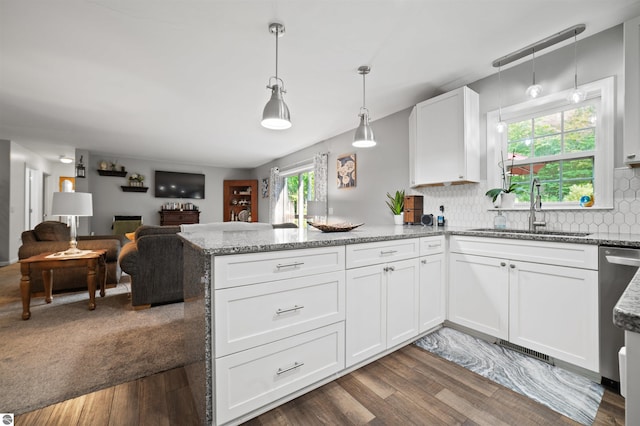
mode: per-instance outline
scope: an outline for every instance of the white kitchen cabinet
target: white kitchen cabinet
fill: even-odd
[[[214,387],[212,395],[215,419],[214,424],[233,423],[250,413],[341,371],[345,368],[345,246],[231,255],[214,257],[214,269],[212,328],[213,374]]]
[[[418,284],[419,264],[417,258],[363,267],[347,270],[346,278],[346,366],[348,367],[404,342],[418,335],[419,321],[419,289]]]
[[[624,84],[625,88],[624,111],[624,135],[623,139],[624,159],[625,164],[635,167],[640,166],[640,124],[637,118],[640,116],[640,17],[637,17],[624,23]]]
[[[599,371],[598,287],[598,271],[515,261],[511,261],[509,265],[510,285],[509,341],[592,371]]]
[[[453,322],[595,372],[599,370],[598,292],[597,275],[597,246],[588,245],[454,236],[451,240],[449,302],[449,320]]]
[[[449,320],[453,322],[486,334],[507,340],[509,329],[509,275],[505,260],[487,257],[457,253],[450,253],[449,274],[450,279],[449,288]]]
[[[352,245],[346,246],[346,366],[351,366],[395,346],[405,342],[418,335],[419,323],[419,239],[415,238]]]
[[[444,236],[437,236],[435,237],[424,237],[420,239],[420,265],[419,278],[420,282],[419,289],[420,298],[419,311],[419,333],[425,332],[443,323],[445,319],[446,293],[445,288],[445,272],[446,270],[444,248]]]
[[[479,108],[479,95],[465,86],[458,89],[424,101],[414,107],[409,119],[410,155],[410,187],[478,182],[480,178]]]

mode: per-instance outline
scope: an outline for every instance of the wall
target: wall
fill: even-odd
[[[90,220],[90,230],[97,235],[111,234],[111,226],[114,215],[142,215],[144,224],[151,225],[160,225],[159,211],[162,205],[167,202],[192,202],[201,208],[200,222],[205,223],[222,221],[223,179],[243,179],[252,178],[249,170],[178,164],[158,161],[129,158],[122,156],[118,157],[117,162],[118,166],[124,165],[128,174],[137,173],[145,176],[144,185],[150,188],[147,193],[129,192],[123,192],[121,186],[129,185],[127,178],[100,176],[97,171],[99,162],[103,160],[115,162],[112,156],[95,153],[83,153],[87,176],[81,184],[87,186],[87,190],[93,194],[93,203],[94,213]],[[196,173],[205,173],[205,198],[201,200],[158,198],[154,198],[154,174],[155,170]]]
[[[10,201],[10,178],[11,174],[10,151],[10,142],[6,140],[0,140],[0,229],[0,266],[6,265],[12,257],[10,253],[10,224],[12,207]]]
[[[45,174],[51,174],[51,163],[37,154],[13,142],[5,140],[0,140],[0,145],[2,152],[2,164],[3,171],[0,175],[9,177],[8,192],[4,186],[0,190],[0,200],[2,204],[8,206],[9,215],[8,223],[0,221],[0,243],[2,248],[6,247],[6,251],[0,253],[0,264],[6,264],[16,262],[21,241],[21,232],[26,229],[25,222],[25,168],[27,167],[41,171]],[[9,153],[5,158],[4,153]]]
[[[329,206],[335,213],[328,218],[332,222],[347,221],[375,225],[392,223],[392,217],[384,203],[386,192],[404,188],[408,194],[420,194],[425,196],[425,213],[437,214],[439,205],[444,205],[448,225],[468,227],[491,227],[496,214],[488,197],[484,195],[487,190],[486,129],[486,113],[498,109],[499,86],[497,73],[468,85],[480,94],[481,183],[411,190],[408,185],[408,109],[372,122],[378,145],[369,149],[356,149],[350,146],[353,130],[262,166],[254,170],[255,177],[261,179],[269,176],[269,167],[276,166],[282,168],[322,151],[330,151],[329,172]],[[622,24],[578,41],[578,70],[579,84],[598,80],[610,76],[615,76],[617,93],[616,101],[617,117],[614,156],[616,169],[614,175],[614,209],[603,211],[580,210],[569,212],[558,211],[544,212],[549,229],[566,230],[623,232],[640,232],[640,201],[635,201],[636,191],[640,189],[640,172],[622,166],[622,120],[624,109]],[[543,55],[536,56],[536,79],[544,88],[546,95],[573,87],[573,43],[566,42],[565,46]],[[526,101],[525,90],[531,82],[531,60],[501,70],[503,107]],[[335,159],[338,154],[356,151],[358,182],[356,189],[338,190],[335,183]],[[506,212],[509,227],[526,228],[528,221],[528,212]],[[268,217],[268,202],[260,206],[260,217]],[[369,107],[375,115],[375,104]],[[499,52],[498,57],[509,52]],[[488,62],[496,58],[486,58]]]
[[[368,149],[359,149],[352,146],[354,132],[347,132],[280,159],[266,164],[254,169],[254,178],[261,180],[269,177],[269,168],[277,166],[282,170],[301,161],[311,159],[316,152],[328,152],[328,207],[334,211],[330,216],[331,222],[339,222],[343,221],[373,225],[389,224],[393,223],[393,216],[385,203],[386,193],[405,188],[409,180],[408,167],[409,160],[408,151],[408,122],[409,110],[404,110],[379,120],[373,121],[372,126],[378,145]],[[338,189],[336,163],[340,155],[356,152],[356,169],[357,183],[356,187],[347,189]],[[269,204],[267,198],[260,198],[259,216],[264,223],[269,219]],[[357,125],[357,111],[354,115],[354,125]]]

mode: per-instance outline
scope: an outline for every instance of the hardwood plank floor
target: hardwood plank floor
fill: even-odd
[[[573,425],[577,423],[521,395],[413,345],[409,345],[402,349],[247,422],[247,426],[270,425],[480,425]],[[187,426],[199,424],[184,369],[178,368],[82,396],[15,417],[15,425],[83,425],[99,426],[104,425],[174,425]],[[624,398],[606,389],[594,425],[599,426],[624,425]]]

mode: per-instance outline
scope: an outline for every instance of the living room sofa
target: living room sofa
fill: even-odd
[[[176,235],[180,230],[180,226],[165,226],[143,225],[134,232],[134,240],[123,247],[119,257],[119,264],[123,271],[131,276],[131,302],[134,307],[144,308],[156,304],[160,304],[183,301],[183,240]]]
[[[69,248],[70,234],[70,228],[64,223],[56,221],[46,221],[39,224],[32,230],[24,231],[21,236],[22,244],[18,253],[19,259],[25,259],[32,256],[48,252],[60,252]],[[82,250],[90,250],[103,249],[107,250],[106,257],[107,285],[119,283],[121,272],[118,262],[121,248],[121,237],[113,235],[103,235],[101,236],[77,236],[78,248]],[[84,266],[76,268],[68,268],[56,269],[53,275],[53,292],[87,289],[87,270]],[[40,293],[44,291],[44,285],[42,277],[42,270],[34,266],[30,277],[32,293]]]

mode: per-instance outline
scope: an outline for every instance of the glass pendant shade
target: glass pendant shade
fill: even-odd
[[[507,123],[501,120],[496,124],[496,130],[500,133],[504,133],[507,129]]]
[[[571,91],[567,98],[571,103],[577,104],[585,100],[586,98],[586,92],[580,89],[576,88],[575,89]]]
[[[376,143],[373,131],[369,123],[369,118],[367,112],[362,112],[360,115],[360,123],[356,130],[354,137],[354,140],[352,144],[355,147],[365,148],[372,147],[376,145]]]
[[[533,84],[527,88],[526,93],[527,96],[533,99],[537,98],[542,92],[542,86],[538,84]]]
[[[261,123],[264,128],[279,130],[291,128],[290,113],[288,107],[284,101],[281,88],[277,83],[271,86],[272,94],[263,111],[263,117]]]
[[[585,100],[587,96],[586,92],[583,90],[578,88],[577,65],[577,31],[574,34],[574,65],[575,69],[574,74],[574,88],[567,97],[568,101],[574,104],[577,104]]]

